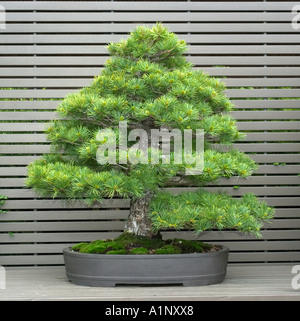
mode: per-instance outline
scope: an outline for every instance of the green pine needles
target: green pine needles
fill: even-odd
[[[200,190],[195,193],[187,192],[175,196],[169,193],[159,193],[152,201],[150,207],[150,213],[155,229],[159,230],[171,228],[177,229],[191,229],[199,233],[206,230],[216,229],[220,230],[227,229],[233,229],[260,237],[260,230],[264,221],[272,218],[273,214],[273,210],[264,202],[259,201],[253,194],[247,193],[240,199],[235,199],[223,193],[212,194],[204,190]]]
[[[4,204],[7,199],[7,197],[1,194],[0,195],[0,215],[2,213],[6,213],[6,211],[1,210],[1,208]]]
[[[248,194],[240,199],[223,194],[211,194],[202,189],[195,193],[170,194],[158,189],[170,183],[174,177],[201,187],[220,178],[229,178],[233,176],[248,177],[258,167],[251,158],[242,152],[232,149],[231,144],[245,136],[237,130],[235,121],[229,113],[233,105],[224,93],[225,87],[221,81],[208,75],[200,70],[194,70],[183,54],[187,48],[186,43],[159,23],[151,28],[140,26],[135,29],[126,40],[109,44],[108,49],[111,57],[107,61],[100,75],[96,77],[90,85],[66,96],[56,110],[60,118],[49,125],[47,133],[52,149],[51,153],[29,165],[27,184],[42,196],[84,200],[88,204],[108,198],[130,198],[133,203],[147,197],[145,209],[139,213],[135,213],[132,205],[131,215],[145,215],[144,223],[150,224],[149,229],[154,233],[164,229],[192,229],[198,232],[210,229],[234,229],[258,236],[263,222],[272,218],[274,210],[259,200],[253,195]],[[186,129],[194,130],[204,129],[204,164],[203,173],[199,175],[185,175],[186,168],[192,166],[184,162],[178,164],[174,162],[153,164],[120,162],[121,152],[117,147],[114,163],[100,164],[97,160],[97,150],[110,139],[106,136],[99,139],[98,132],[102,129],[108,129],[116,136],[118,145],[120,130],[119,123],[126,121],[129,129],[141,128],[148,134],[153,129],[166,128],[170,130],[176,128],[182,132]],[[133,230],[127,226],[127,230],[143,236],[142,229]],[[128,149],[137,142],[128,140]],[[148,149],[149,155],[153,152],[149,141]],[[139,225],[141,220],[135,220],[135,225]],[[171,148],[170,157],[175,158]]]

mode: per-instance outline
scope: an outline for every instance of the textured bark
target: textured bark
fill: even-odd
[[[157,234],[152,231],[152,224],[147,214],[149,205],[153,195],[151,192],[147,192],[143,198],[136,199],[131,201],[130,212],[127,222],[125,226],[125,232],[129,232],[136,235],[149,237],[151,238]]]

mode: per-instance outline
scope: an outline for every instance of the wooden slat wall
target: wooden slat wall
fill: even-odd
[[[244,180],[236,178],[220,180],[219,185],[212,185],[207,188],[214,192],[220,188],[237,197],[247,192],[253,192],[276,208],[276,217],[272,224],[266,224],[263,231],[263,239],[258,240],[232,231],[212,231],[201,234],[199,238],[205,241],[225,244],[230,246],[230,263],[300,262],[300,135],[300,78],[300,31],[292,28],[292,7],[298,2],[237,1],[233,2],[197,1],[140,1],[5,1],[0,3],[6,10],[6,29],[0,29],[0,192],[9,198],[4,207],[8,212],[0,216],[0,264],[8,266],[15,265],[55,265],[63,264],[61,249],[77,242],[118,236],[121,231],[128,213],[129,200],[106,201],[102,206],[89,209],[78,203],[67,204],[63,201],[42,199],[24,187],[27,164],[50,151],[43,131],[48,121],[56,117],[54,111],[58,103],[66,94],[90,83],[94,75],[99,74],[108,56],[105,47],[108,42],[124,38],[138,24],[152,25],[157,21],[162,21],[190,44],[188,57],[195,65],[214,76],[223,77],[228,87],[227,93],[237,107],[232,113],[236,117],[239,129],[248,133],[246,141],[237,143],[236,147],[248,153],[260,164],[260,168],[251,178]],[[186,231],[180,232],[164,231],[164,237],[178,237],[193,238],[193,233]],[[172,187],[171,192],[189,191],[195,188]]]

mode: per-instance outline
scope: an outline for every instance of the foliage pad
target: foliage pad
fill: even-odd
[[[220,194],[215,195],[202,191],[195,194],[189,193],[175,196],[159,191],[159,187],[166,186],[174,176],[197,186],[203,186],[220,178],[229,178],[233,176],[248,177],[257,167],[253,160],[244,153],[231,148],[232,143],[244,137],[237,129],[235,121],[229,113],[233,106],[224,93],[225,85],[221,81],[206,74],[200,70],[194,70],[183,54],[187,48],[186,43],[162,25],[158,24],[150,29],[139,25],[131,34],[129,38],[109,45],[108,49],[111,56],[101,73],[90,85],[66,96],[56,110],[60,118],[48,126],[47,133],[52,149],[51,153],[29,165],[27,184],[42,196],[84,200],[88,204],[112,197],[136,199],[143,198],[149,191],[154,195],[149,212],[154,231],[169,228],[189,228],[199,232],[213,228],[221,229],[228,228],[251,233],[257,236],[264,220],[272,218],[273,210],[264,203],[260,203],[253,195],[247,195],[240,200]],[[140,164],[120,164],[119,159],[121,152],[116,150],[115,164],[100,165],[96,158],[97,151],[109,138],[99,139],[97,134],[100,129],[109,129],[119,137],[119,121],[127,121],[128,129],[142,128],[149,134],[152,129],[159,129],[163,126],[169,129],[178,128],[182,133],[184,129],[204,129],[205,137],[204,167],[202,175],[186,176],[185,171],[190,165],[185,163],[179,164]],[[127,142],[129,147],[136,142]]]

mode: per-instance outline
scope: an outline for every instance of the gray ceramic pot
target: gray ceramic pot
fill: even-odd
[[[225,276],[226,272],[229,249],[223,246],[221,250],[209,253],[183,254],[149,255],[121,255],[93,254],[81,253],[73,251],[69,248],[64,249],[64,258],[67,276],[70,281],[77,285],[109,287],[113,287],[117,284],[147,285],[156,284],[182,284],[185,286],[194,286],[214,284],[222,282]]]

